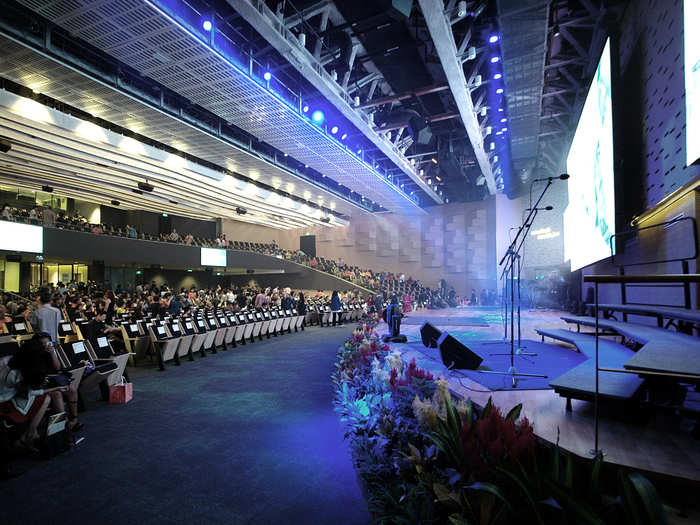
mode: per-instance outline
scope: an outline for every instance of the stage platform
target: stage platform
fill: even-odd
[[[420,366],[448,379],[453,392],[483,406],[491,395],[495,404],[507,410],[518,403],[523,403],[523,413],[532,423],[537,437],[552,443],[556,442],[558,431],[560,447],[582,457],[588,457],[594,442],[593,404],[585,401],[572,400],[572,412],[566,412],[566,400],[550,389],[505,389],[505,384],[495,385],[485,379],[481,383],[474,373],[447,370],[441,361],[438,350],[423,347],[420,338],[420,326],[426,319],[442,331],[448,331],[465,345],[502,339],[504,332],[500,310],[496,308],[469,307],[418,311],[408,314],[410,321],[402,324],[401,331],[410,341],[405,345],[393,344],[392,348],[402,349],[405,359],[415,358]],[[621,407],[601,406],[599,443],[607,462],[642,471],[700,482],[700,443],[692,438],[687,430],[679,430],[677,422],[670,417],[660,415],[643,422],[636,420]],[[562,329],[568,326],[559,318],[567,312],[553,310],[522,310],[522,339],[541,340],[534,328]],[[536,370],[538,357],[529,358],[528,372]],[[387,327],[383,323],[378,326],[379,334],[386,333]],[[576,348],[562,345],[576,355]],[[543,363],[542,369],[550,369],[549,365]]]

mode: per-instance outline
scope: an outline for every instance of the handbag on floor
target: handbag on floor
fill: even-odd
[[[109,400],[110,404],[124,404],[130,401],[133,397],[133,384],[124,380],[126,379],[122,376],[120,383],[109,387]]]

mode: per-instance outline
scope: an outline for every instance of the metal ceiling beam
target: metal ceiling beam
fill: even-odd
[[[284,23],[286,28],[290,29],[321,13],[329,6],[333,3],[332,0],[323,0],[311,6],[310,6],[295,14],[289,16],[284,19]]]
[[[438,122],[442,121],[456,118],[460,117],[460,113],[456,112],[447,112],[427,117],[424,119],[429,123]],[[408,122],[405,122],[387,126],[375,128],[377,132],[385,133],[386,132],[404,128],[408,126]]]
[[[417,172],[394,144],[374,130],[368,116],[353,107],[354,103],[350,96],[322,67],[311,53],[299,44],[295,36],[286,28],[273,11],[268,8],[263,0],[226,0],[230,5],[269,43],[303,75],[332,104],[368,139],[392,162],[419,186],[422,191],[438,204],[443,202],[442,197],[423,181]]]
[[[361,109],[379,106],[389,103],[413,98],[415,96],[421,96],[442,91],[449,89],[449,84],[442,84],[438,85],[429,86],[394,95],[384,97],[369,101],[358,106]]]
[[[496,194],[496,185],[490,161],[484,147],[484,143],[479,123],[475,113],[473,104],[457,49],[451,25],[444,12],[444,4],[442,0],[418,0],[436,50],[447,78],[451,90],[481,171],[485,178],[489,193]]]

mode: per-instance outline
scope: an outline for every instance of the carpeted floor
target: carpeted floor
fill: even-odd
[[[135,400],[120,407],[92,401],[81,418],[86,439],[73,450],[47,462],[40,462],[19,478],[0,483],[0,524],[122,523],[332,524],[368,524],[369,516],[332,403],[331,375],[336,349],[349,333],[349,326],[335,328],[307,328],[306,332],[290,334],[223,352],[161,372],[137,370],[133,375]]]

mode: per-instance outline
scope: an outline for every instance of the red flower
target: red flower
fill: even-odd
[[[462,446],[467,462],[472,469],[481,473],[487,466],[507,465],[512,466],[518,461],[523,462],[531,455],[535,445],[535,438],[532,426],[528,420],[524,418],[518,422],[505,418],[497,407],[493,406],[488,415],[479,419],[473,424],[469,421],[463,422],[461,437]]]

